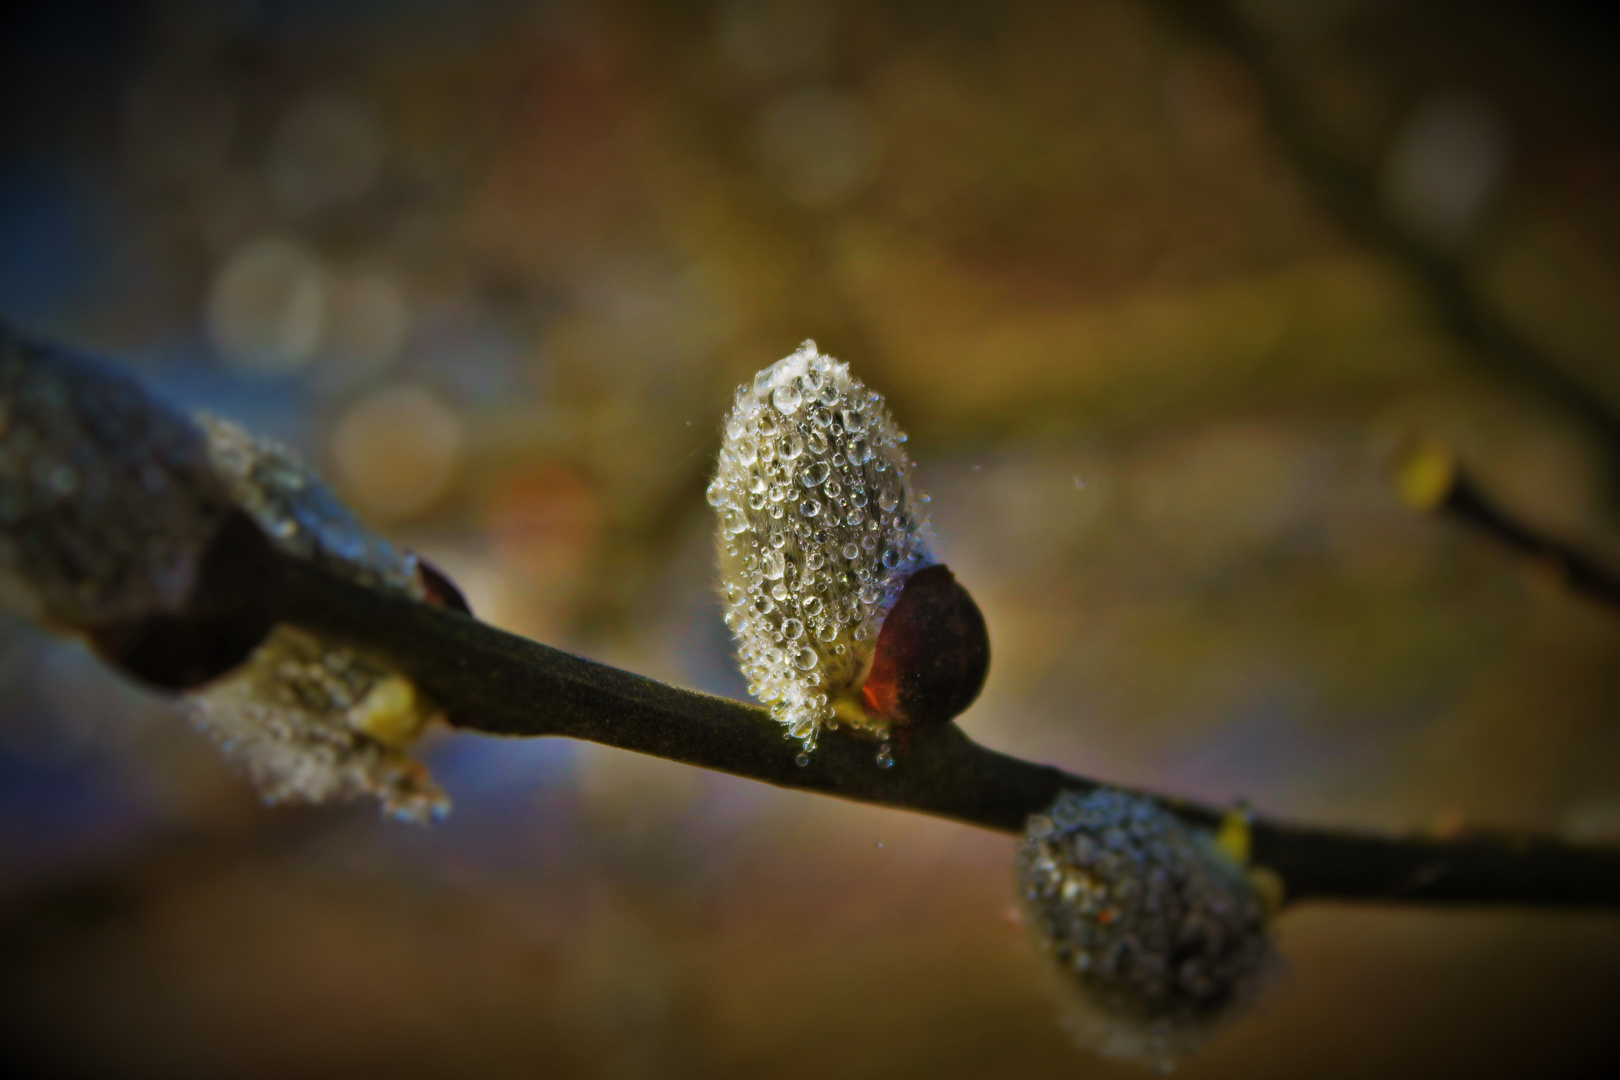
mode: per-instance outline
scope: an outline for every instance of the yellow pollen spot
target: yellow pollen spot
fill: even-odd
[[[409,746],[420,734],[428,719],[412,683],[401,676],[389,676],[376,683],[360,702],[350,709],[348,719],[354,729],[387,746],[401,748]]]
[[[1252,835],[1249,811],[1245,808],[1239,807],[1228,811],[1223,818],[1215,839],[1215,844],[1218,849],[1240,867],[1248,867],[1252,854]]]
[[[1395,482],[1401,499],[1411,510],[1430,511],[1439,506],[1451,491],[1456,479],[1457,468],[1455,458],[1450,448],[1443,442],[1430,438],[1424,438],[1416,441],[1404,451],[1396,467]]]

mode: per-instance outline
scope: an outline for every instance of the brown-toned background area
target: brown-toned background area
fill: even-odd
[[[1620,564],[1619,457],[1590,415],[1620,410],[1620,44],[1591,5],[1327,0],[1007,2],[515,3],[238,1],[214,4],[19,4],[0,18],[0,316],[32,331],[126,359],[163,392],[293,443],[370,521],[442,564],[490,621],[670,681],[741,695],[714,602],[704,481],[733,386],[810,336],[888,396],[910,439],[947,561],[985,609],[995,656],[987,689],[962,726],[987,745],[1091,775],[1322,823],[1396,829],[1522,828],[1620,841],[1620,619],[1478,537],[1403,508],[1388,478],[1391,453],[1412,433],[1448,439],[1482,486],[1521,519]],[[437,735],[426,755],[458,805],[447,822],[419,830],[356,809],[266,809],[164,703],[116,681],[75,645],[0,623],[0,1058],[28,1073],[111,1076],[1140,1076],[1072,1049],[1057,1022],[1062,994],[1009,914],[1012,840],[954,825],[785,792],[595,747]],[[1587,1076],[1620,1062],[1620,921],[1614,915],[1315,906],[1280,921],[1287,970],[1261,1005],[1180,1069],[1185,1077]],[[1444,312],[1447,273],[1522,347],[1517,367]],[[1549,390],[1536,364],[1572,375],[1586,405]]]

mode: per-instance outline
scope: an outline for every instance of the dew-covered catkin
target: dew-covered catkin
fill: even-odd
[[[278,626],[243,665],[223,678],[185,696],[180,706],[196,727],[210,737],[229,760],[245,771],[267,803],[325,803],[374,796],[391,816],[404,821],[423,822],[446,815],[450,803],[424,767],[406,752],[433,716],[431,705],[421,700],[412,684],[384,663],[292,627]]]
[[[1035,939],[1077,991],[1068,1021],[1083,1043],[1104,1054],[1159,1064],[1197,1048],[1217,1024],[1250,1001],[1273,962],[1264,905],[1241,866],[1217,849],[1211,836],[1186,826],[1151,798],[1104,787],[1087,794],[1063,793],[1047,813],[1031,816],[1016,861],[1020,899]]]
[[[883,619],[912,573],[935,562],[920,497],[912,488],[904,438],[880,396],[851,375],[847,365],[821,353],[811,341],[738,388],[733,409],[726,418],[716,474],[706,493],[719,518],[718,546],[723,604],[750,692],[765,704],[791,737],[811,749],[822,729],[837,720],[883,728],[855,708],[840,708],[864,680]]]

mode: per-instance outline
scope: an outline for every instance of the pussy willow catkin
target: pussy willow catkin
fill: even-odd
[[[847,365],[820,353],[810,341],[739,388],[725,424],[717,471],[706,495],[719,517],[718,548],[726,623],[733,633],[750,690],[807,752],[827,725],[845,722],[883,736],[892,724],[947,721],[973,699],[983,681],[989,651],[981,615],[948,571],[937,565],[928,524],[903,445],[906,441],[880,396],[851,375]],[[908,596],[887,638],[883,627],[904,593]]]
[[[1084,1043],[1105,1054],[1159,1063],[1196,1048],[1216,1025],[1251,999],[1273,961],[1264,903],[1241,866],[1218,849],[1212,836],[1189,828],[1151,798],[1102,787],[1086,795],[1066,791],[1045,814],[1031,816],[1015,863],[1021,903],[1037,942],[1076,989],[1069,1022]]]

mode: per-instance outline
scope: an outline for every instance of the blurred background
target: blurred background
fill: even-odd
[[[1385,829],[1523,828],[1620,841],[1620,619],[1476,535],[1403,506],[1389,477],[1392,454],[1413,434],[1441,438],[1514,516],[1620,566],[1620,37],[1575,0],[1133,0],[636,2],[227,0],[219,3],[12,3],[0,20],[0,318],[128,362],[166,395],[293,444],[370,522],[442,565],[488,621],[649,675],[741,697],[715,600],[706,482],[733,387],[810,336],[891,400],[930,494],[944,555],[987,613],[996,663],[963,728],[986,745],[1097,777],[1316,822]],[[789,792],[591,746],[441,734],[425,749],[456,810],[426,830],[382,822],[374,807],[267,810],[165,703],[108,675],[76,644],[0,623],[0,1057],[22,1075],[752,1077],[1141,1075],[1074,1050],[1057,1023],[1061,993],[1009,914],[1011,837]],[[1620,920],[1611,915],[1310,906],[1279,923],[1290,970],[1265,1003],[1180,1069],[1187,1076],[1597,1076],[1620,1061]]]

